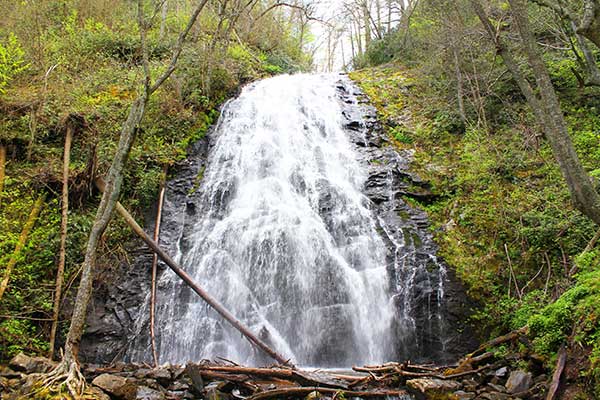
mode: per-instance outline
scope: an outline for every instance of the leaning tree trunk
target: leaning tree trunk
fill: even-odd
[[[66,130],[65,142],[64,147],[62,187],[61,210],[60,246],[53,307],[53,313],[49,344],[49,358],[52,359],[54,355],[54,351],[56,335],[58,324],[61,296],[62,298],[62,288],[64,280],[64,273],[66,258],[66,244],[68,223],[69,175],[70,153],[73,133],[72,128],[69,124]]]
[[[600,47],[600,0],[584,0],[583,15],[582,22],[576,32],[586,37],[598,47]]]
[[[594,187],[591,179],[583,167],[573,146],[557,96],[542,58],[537,49],[537,45],[529,27],[529,23],[526,8],[521,0],[509,0],[513,16],[523,43],[523,49],[527,57],[528,63],[535,77],[539,98],[534,89],[525,78],[516,61],[492,25],[481,4],[478,0],[470,0],[474,10],[478,16],[490,38],[495,44],[506,66],[515,80],[533,111],[537,121],[542,127],[550,144],[562,174],[565,179],[575,207],[600,226],[600,197]]]
[[[45,194],[41,194],[34,204],[32,209],[19,237],[14,251],[5,267],[3,280],[0,283],[0,301],[2,298],[4,293],[7,289],[11,274],[27,241],[27,239],[38,217],[44,203],[45,198]]]

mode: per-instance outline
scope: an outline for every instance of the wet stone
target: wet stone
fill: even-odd
[[[505,386],[508,392],[509,393],[513,394],[522,392],[526,392],[531,386],[533,382],[531,374],[521,370],[516,370],[511,373]]]

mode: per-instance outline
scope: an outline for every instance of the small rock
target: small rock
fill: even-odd
[[[26,355],[22,353],[18,353],[9,363],[10,368],[16,371],[20,371],[28,373],[44,373],[50,371],[55,365],[55,363],[48,359],[44,357],[31,357]]]
[[[150,388],[145,386],[138,386],[137,391],[135,399],[138,400],[163,400],[165,399],[165,395],[161,392]]]
[[[533,382],[531,374],[520,370],[516,370],[511,373],[505,386],[509,394],[513,394],[527,391],[531,386]]]
[[[504,393],[494,392],[485,392],[487,393],[482,393],[479,397],[479,399],[484,400],[507,400],[511,397],[510,396]]]
[[[497,392],[505,392],[505,388],[502,386],[492,383],[488,383],[488,385],[486,385],[494,391]]]
[[[476,380],[472,379],[466,379],[462,381],[462,385],[466,392],[474,392],[476,391],[479,384]]]
[[[500,377],[505,377],[507,375],[508,371],[507,367],[503,367],[495,371],[495,376]]]
[[[457,400],[470,400],[474,398],[475,398],[476,394],[475,393],[467,392],[460,390],[462,391],[457,391],[453,393]]]
[[[460,387],[459,383],[455,381],[436,379],[424,378],[419,379],[415,379],[409,380],[405,383],[409,388],[424,394],[428,394],[444,392],[448,392],[456,390]]]
[[[129,399],[136,398],[137,390],[137,385],[131,380],[120,376],[104,373],[95,378],[92,382],[92,384],[100,388],[104,391],[119,398]]]

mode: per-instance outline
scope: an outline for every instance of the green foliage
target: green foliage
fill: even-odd
[[[14,33],[11,32],[6,39],[4,43],[0,42],[0,94],[4,93],[9,82],[18,74],[26,70],[29,66],[25,61],[25,53]]]

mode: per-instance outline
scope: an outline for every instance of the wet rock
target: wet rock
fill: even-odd
[[[516,370],[511,373],[505,386],[509,394],[513,394],[528,391],[531,386],[533,382],[531,374],[521,370]]]
[[[26,355],[22,353],[18,353],[9,363],[9,367],[16,371],[19,371],[27,373],[43,373],[47,372],[52,369],[55,365],[55,363],[48,359],[44,357],[31,357]]]
[[[453,393],[457,400],[470,400],[475,398],[476,396],[476,394],[471,392],[467,392],[460,390]]]
[[[166,395],[161,392],[145,386],[139,386],[137,389],[135,400],[162,400],[166,399]]]
[[[511,397],[510,396],[504,393],[496,392],[485,392],[487,393],[483,393],[476,398],[478,399],[485,400],[507,400]]]
[[[406,384],[408,388],[416,392],[428,395],[439,393],[450,392],[458,389],[460,386],[459,382],[448,380],[434,379],[428,378],[421,378],[419,379],[412,379],[407,381]]]
[[[100,375],[93,380],[92,384],[98,387],[104,391],[118,398],[127,400],[136,398],[137,392],[137,385],[130,379],[116,375],[109,374],[105,373]]]

